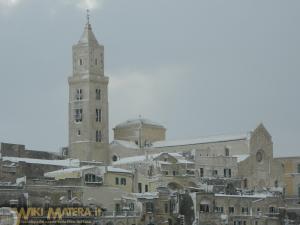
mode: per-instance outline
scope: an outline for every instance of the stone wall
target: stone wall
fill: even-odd
[[[50,152],[44,151],[29,150],[25,149],[25,145],[16,144],[6,143],[1,143],[0,148],[0,152],[2,157],[18,157],[27,158],[46,159],[50,159],[48,160],[57,159],[61,159],[62,157],[57,153]]]

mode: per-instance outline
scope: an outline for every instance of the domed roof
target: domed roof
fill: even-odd
[[[136,125],[148,125],[157,127],[165,129],[163,125],[159,124],[148,119],[142,118],[139,118],[135,119],[131,119],[121,123],[115,126],[115,128],[124,128]]]

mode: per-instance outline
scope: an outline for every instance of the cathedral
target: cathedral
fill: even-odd
[[[248,188],[261,189],[265,187],[283,186],[283,175],[281,163],[273,158],[273,142],[271,136],[263,124],[259,124],[254,130],[239,134],[216,135],[189,140],[166,140],[166,128],[162,125],[145,118],[130,119],[117,125],[113,128],[114,136],[113,142],[109,143],[109,125],[108,82],[109,78],[105,76],[104,65],[104,46],[98,43],[88,19],[81,37],[77,44],[73,45],[73,74],[69,79],[69,144],[67,154],[67,158],[79,159],[81,161],[95,161],[110,165],[121,165],[122,160],[132,160],[131,157],[150,155],[168,152],[189,155],[190,159],[195,160],[196,166],[195,170],[204,175],[221,175],[226,176],[230,167],[230,173],[243,177],[243,186]],[[204,161],[209,164],[204,167],[200,164]],[[229,161],[233,158],[237,158],[237,162]],[[225,158],[221,164],[219,157]]]

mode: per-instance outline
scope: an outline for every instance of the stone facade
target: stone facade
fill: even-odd
[[[238,166],[237,157],[224,156],[220,155],[222,156],[203,156],[195,158],[196,170],[200,177],[207,177],[226,178],[234,178],[238,177]]]
[[[285,194],[288,199],[292,200],[297,203],[300,202],[300,157],[281,157],[279,158],[275,158],[275,162],[276,160],[282,167],[284,172],[283,177],[284,186],[285,190]]]
[[[251,151],[249,157],[240,163],[239,164],[239,175],[244,178],[244,188],[255,189],[262,189],[268,187],[283,187],[283,181],[282,175],[283,173],[281,164],[275,161],[273,157],[273,143],[270,135],[263,125],[261,124],[252,133],[249,145]]]
[[[280,208],[284,205],[282,197],[271,195],[262,194],[252,195],[229,195],[209,193],[199,193],[192,194],[196,205],[195,210],[196,220],[201,224],[213,224],[246,225],[250,225],[255,224],[259,225],[272,224],[282,224],[282,219],[280,216]]]
[[[176,193],[175,195],[169,190],[165,188],[160,188],[154,193],[149,193],[140,195],[136,194],[137,198],[142,204],[141,224],[145,225],[152,224],[170,224],[170,225],[175,223],[178,216],[178,204],[177,206],[178,199]]]
[[[60,159],[63,157],[58,153],[54,152],[40,151],[33,150],[29,150],[25,148],[25,145],[16,144],[6,143],[0,143],[0,155],[3,157],[7,156],[8,157],[19,157],[26,158],[45,159]]]
[[[85,161],[89,161],[93,160],[107,162],[108,160],[108,146],[109,142],[108,129],[108,92],[107,88],[108,82],[108,78],[104,76],[104,47],[98,43],[92,31],[91,25],[87,22],[82,36],[78,43],[73,46],[73,76],[69,77],[69,157],[76,158]]]

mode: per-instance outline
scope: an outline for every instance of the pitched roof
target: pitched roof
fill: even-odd
[[[168,153],[162,152],[164,153],[149,154],[148,156],[144,155],[128,157],[123,158],[115,162],[112,164],[116,166],[119,165],[129,164],[138,163],[149,160],[151,161],[154,160],[158,160],[158,157],[163,154],[167,154],[175,158],[176,158],[177,162],[181,164],[192,164],[194,163],[190,161],[185,159],[181,154],[177,153]]]
[[[52,160],[38,159],[30,158],[12,157],[2,157],[3,162],[4,161],[8,161],[16,163],[19,162],[25,162],[29,164],[35,164],[50,165],[66,167],[79,167],[80,163],[78,159],[74,159],[56,160]]]
[[[84,31],[78,43],[79,44],[86,44],[88,45],[93,44],[97,44],[98,46],[98,42],[93,32],[90,24],[88,22],[85,26]]]
[[[242,133],[244,134],[228,135],[218,135],[214,136],[202,137],[194,139],[178,140],[164,141],[154,142],[152,146],[152,148],[170,147],[175,146],[193,145],[200,144],[211,143],[224,142],[242,140],[248,140],[250,136],[249,137],[249,133]]]

